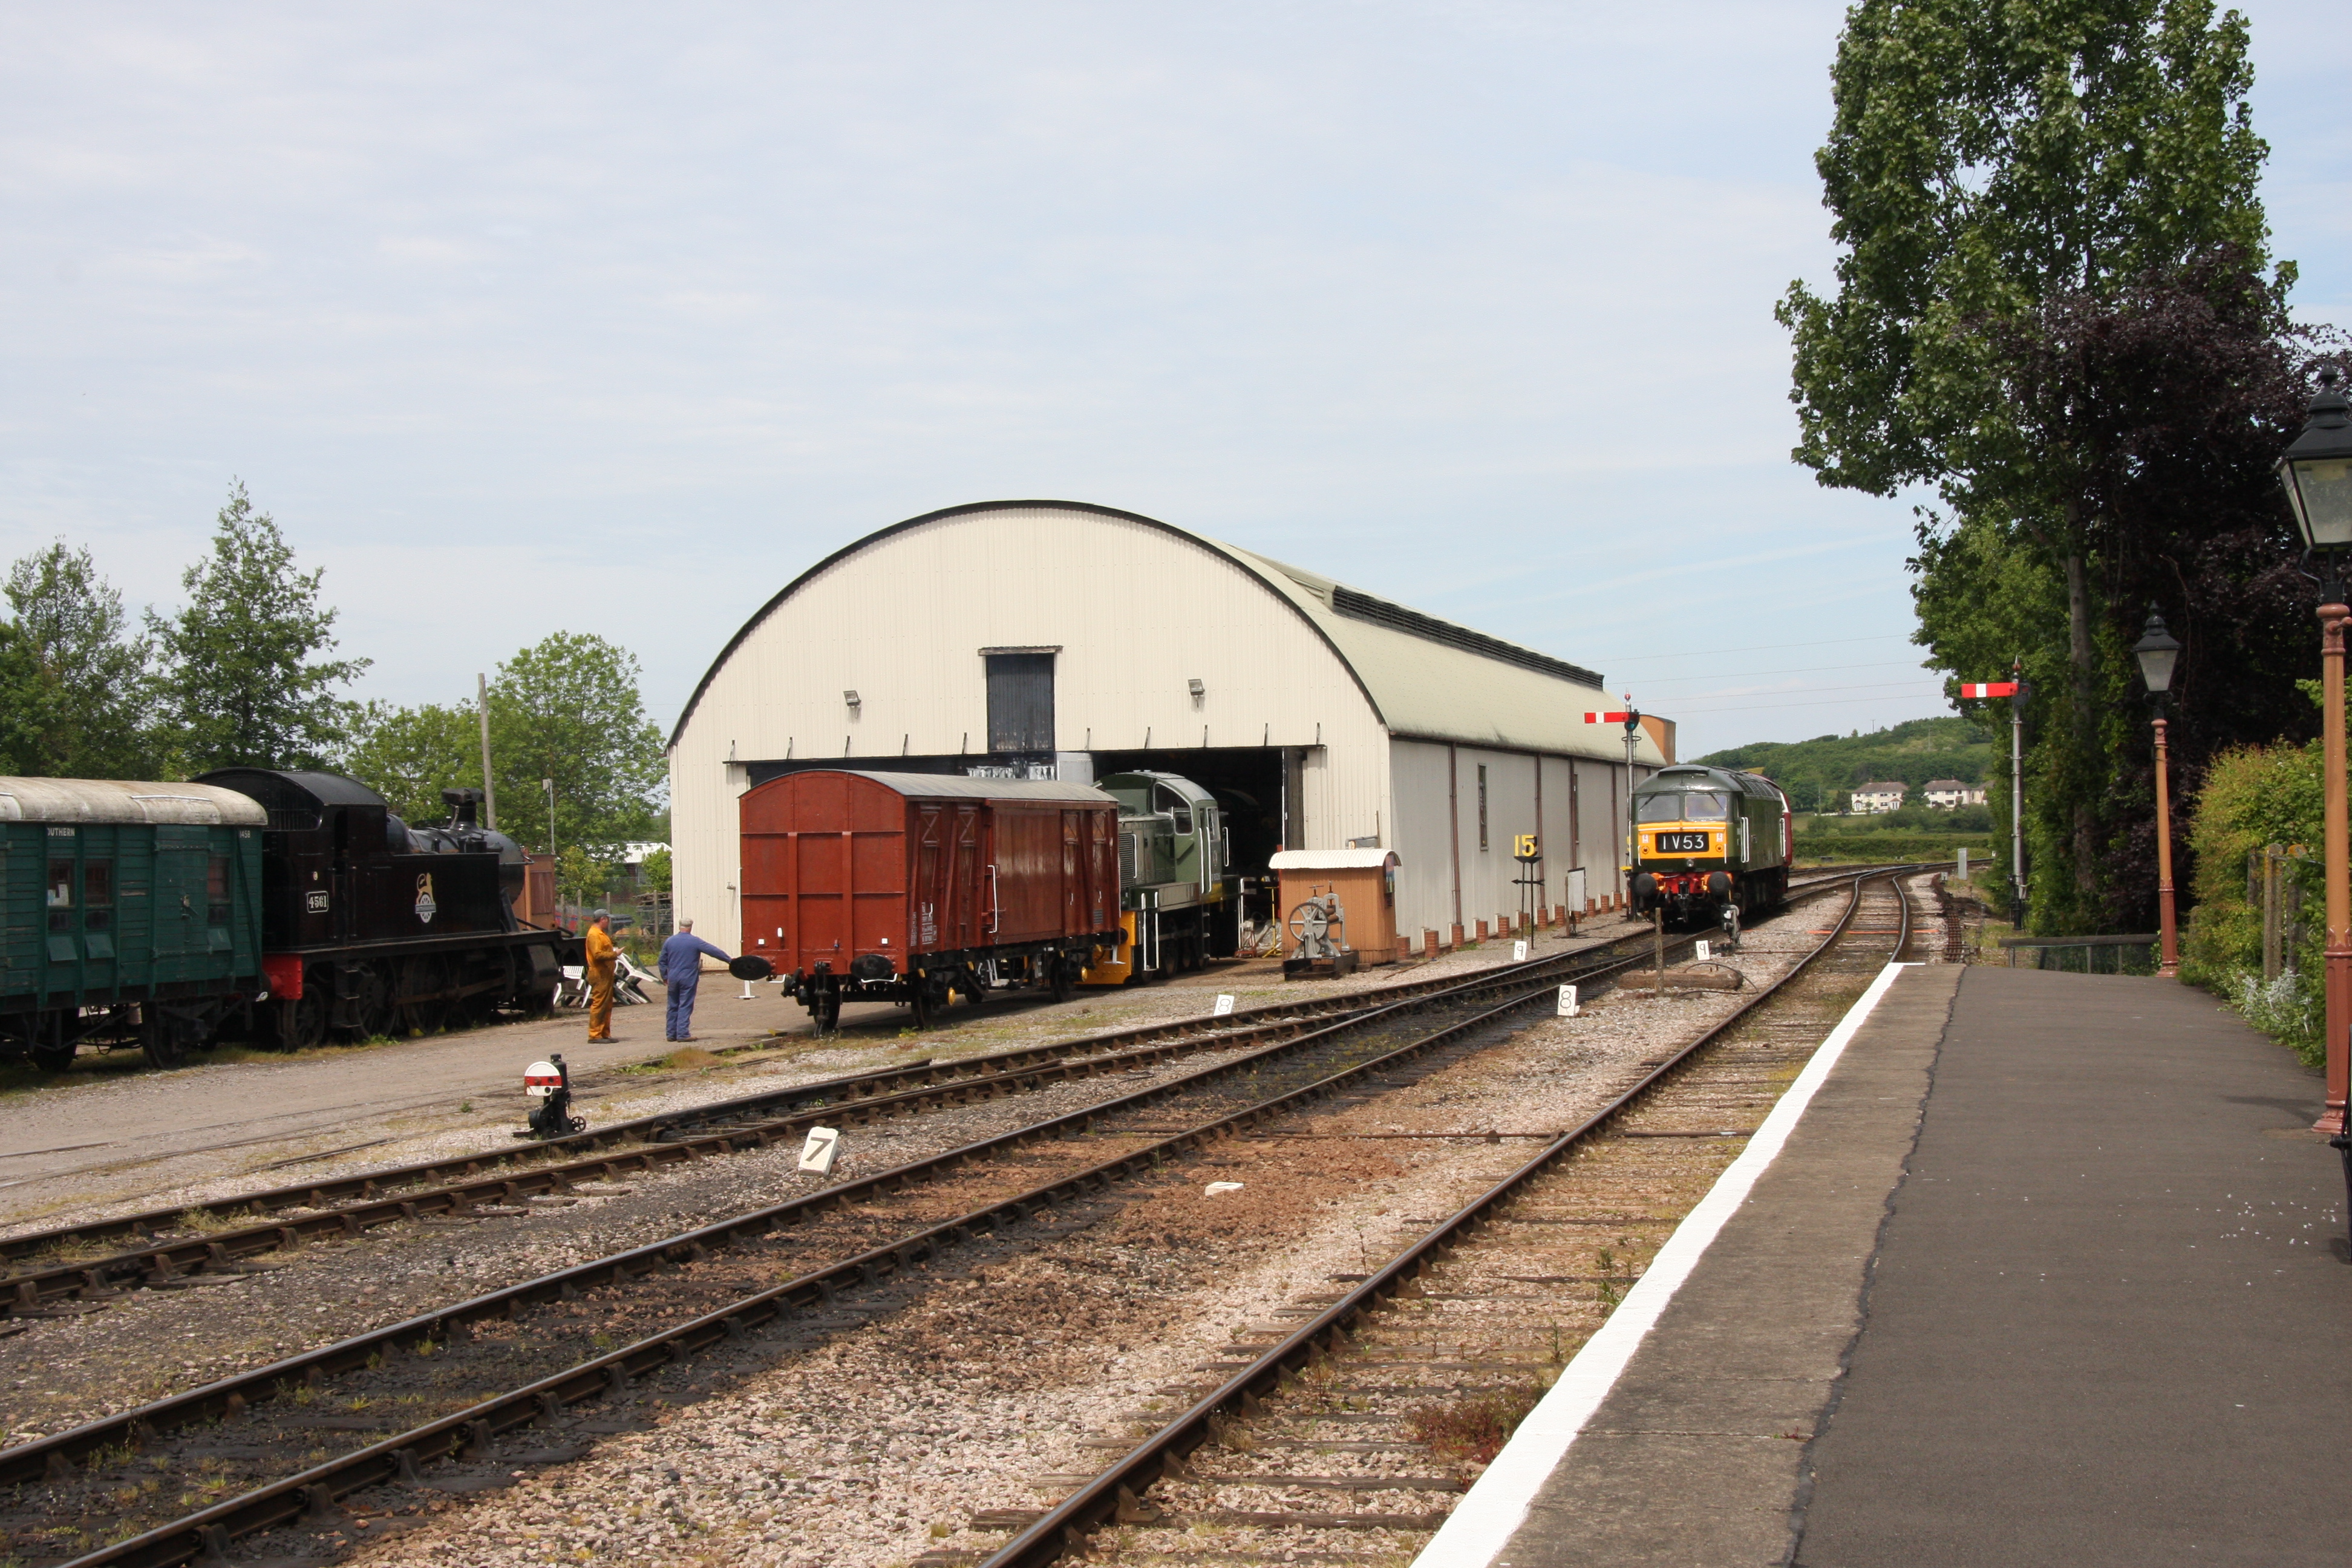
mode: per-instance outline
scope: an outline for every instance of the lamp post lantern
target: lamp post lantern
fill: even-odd
[[[2344,659],[2346,625],[2352,613],[2346,604],[2338,556],[2352,542],[2352,406],[2339,388],[2343,372],[2330,365],[2320,372],[2321,389],[2310,405],[2305,426],[2281,458],[2277,468],[2306,552],[2319,556],[2324,574],[2318,616],[2322,627],[2324,851],[2326,931],[2325,958],[2326,1107],[2316,1127],[2339,1138],[2347,1134],[2346,1108],[2352,1070],[2347,1031],[2352,1025],[2352,879],[2347,879]],[[2347,1180],[2352,1182],[2352,1150],[2347,1150]]]
[[[2139,665],[2153,710],[2158,843],[2160,946],[2159,977],[2177,977],[2179,966],[2175,891],[2172,878],[2168,800],[2166,699],[2182,645],[2169,635],[2159,614],[2152,605],[2143,637],[2132,650]]]

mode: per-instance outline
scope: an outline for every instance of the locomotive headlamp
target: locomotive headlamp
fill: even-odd
[[[2160,696],[2168,690],[2181,645],[2169,635],[2159,613],[2151,605],[2143,637],[2131,650],[2138,662],[2147,689],[2152,694]]]
[[[2352,546],[2352,405],[2338,387],[2344,374],[2335,366],[2320,371],[2321,389],[2310,404],[2305,426],[2276,466],[2305,547],[2325,553]]]

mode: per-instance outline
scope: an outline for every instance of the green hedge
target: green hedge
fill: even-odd
[[[1992,852],[1990,837],[1984,834],[1890,831],[1815,831],[1800,829],[1794,844],[1799,864],[1928,861],[1953,859],[1963,846],[1969,850],[1972,868],[1990,860]]]
[[[2190,815],[2189,835],[2195,852],[2195,903],[2182,943],[2181,979],[2216,992],[2251,1022],[2291,1047],[2310,1066],[2324,1058],[2324,890],[2319,860],[2323,775],[2318,742],[2237,749],[2214,759]],[[2305,852],[2283,868],[2288,881],[2302,892],[2301,940],[2284,952],[2287,971],[2271,984],[2262,982],[2262,913],[2248,900],[2248,857],[2272,843],[2300,847]]]

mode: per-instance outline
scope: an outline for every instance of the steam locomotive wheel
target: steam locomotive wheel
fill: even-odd
[[[312,1048],[323,1043],[327,1032],[329,976],[324,970],[314,970],[306,974],[302,996],[279,1005],[283,1008],[280,1042],[284,1049],[300,1050]]]
[[[360,968],[352,978],[355,988],[351,1015],[355,1020],[354,1031],[359,1039],[391,1035],[397,1024],[396,1008],[393,1005],[391,983],[382,968],[372,964]]]
[[[429,1034],[440,1031],[446,1024],[448,1006],[445,996],[449,982],[446,962],[434,955],[411,960],[404,966],[402,992],[406,998],[400,1006],[402,1026],[415,1034]]]

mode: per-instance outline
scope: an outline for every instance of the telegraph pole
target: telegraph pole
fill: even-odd
[[[2027,921],[2027,891],[2022,847],[2022,780],[2021,770],[2022,736],[2026,690],[2020,657],[2013,661],[2011,690],[2012,731],[2012,926],[2017,932],[2023,933]]]

